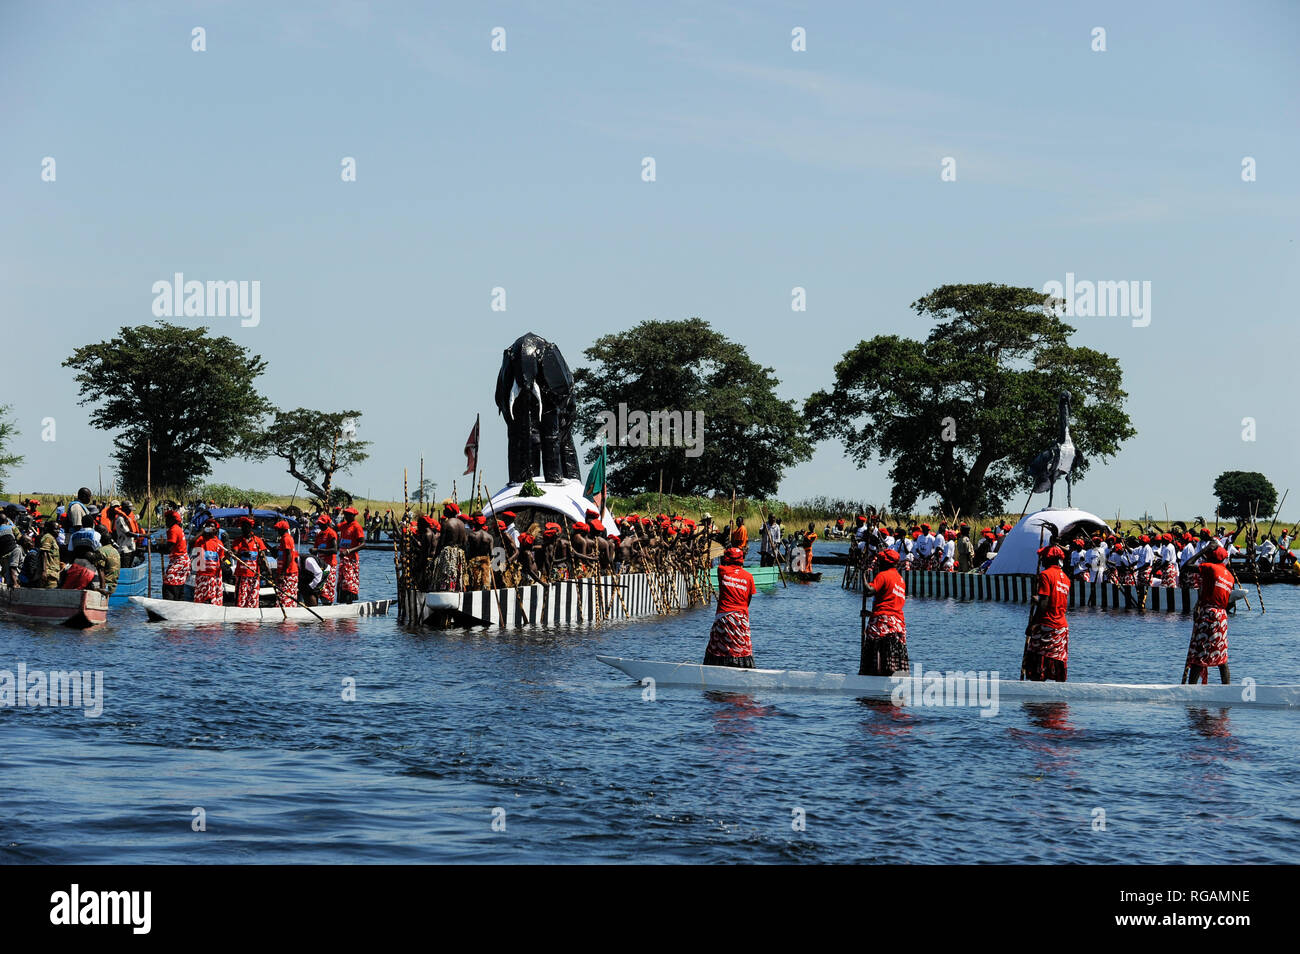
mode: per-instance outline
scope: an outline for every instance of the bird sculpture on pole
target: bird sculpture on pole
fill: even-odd
[[[1065,477],[1067,489],[1067,506],[1071,506],[1071,474],[1075,467],[1078,454],[1069,433],[1069,415],[1071,396],[1069,392],[1062,392],[1059,397],[1059,412],[1057,440],[1049,448],[1038,455],[1029,465],[1028,475],[1034,478],[1033,493],[1049,492],[1049,508],[1054,496],[1054,484],[1058,478]]]

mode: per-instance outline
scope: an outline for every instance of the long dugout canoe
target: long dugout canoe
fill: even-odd
[[[1027,604],[1033,592],[1034,576],[1025,574],[988,575],[926,570],[901,571],[909,598],[928,599],[951,599],[964,602],[975,601],[1009,602]],[[1070,585],[1069,608],[1090,606],[1104,610],[1138,609],[1142,593],[1137,586],[1074,580]],[[1189,587],[1149,587],[1146,592],[1145,609],[1149,611],[1190,613],[1195,608],[1199,590]],[[853,589],[858,589],[857,579],[850,579],[847,584]]]
[[[11,588],[0,582],[0,611],[9,616],[34,622],[47,623],[82,629],[106,623],[110,598],[96,590],[86,590],[25,587]]]
[[[343,619],[386,614],[395,601],[391,599],[306,608],[301,606],[285,608],[283,612],[280,607],[245,608],[134,596],[128,600],[131,605],[145,611],[150,621],[159,621],[193,623],[252,623],[315,622],[321,619]]]
[[[926,705],[926,691],[945,684],[947,674],[936,670],[926,675],[899,678],[789,670],[747,669],[631,659],[599,655],[595,658],[639,681],[653,679],[656,685],[673,685],[725,691],[766,690],[817,692],[886,699],[900,698]],[[984,694],[968,684],[962,698],[973,706],[982,694],[1003,701],[1032,702],[1138,702],[1218,706],[1243,705],[1294,708],[1300,707],[1300,685],[1268,686],[1242,682],[1225,685],[1121,684],[1037,682],[989,678]],[[968,681],[993,674],[969,672],[958,674]]]
[[[602,621],[630,619],[657,615],[663,607],[668,610],[689,607],[690,584],[685,574],[678,573],[675,580],[670,579],[665,592],[656,591],[646,573],[639,572],[585,579],[523,585],[515,588],[467,591],[457,594],[443,592],[433,593],[414,591],[407,593],[404,619],[432,623],[439,611],[453,610],[454,622],[462,625],[503,626],[555,625],[593,622],[599,610]],[[449,596],[457,603],[453,609]]]

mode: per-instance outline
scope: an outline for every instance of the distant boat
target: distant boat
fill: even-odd
[[[766,567],[758,566],[746,566],[741,567],[752,575],[756,586],[762,588],[775,587],[779,582],[779,569],[775,566]],[[718,580],[716,567],[710,569],[710,582],[716,590]]]

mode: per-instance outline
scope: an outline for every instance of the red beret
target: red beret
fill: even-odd
[[[579,521],[573,524],[573,529],[576,531],[586,531],[590,529],[587,523]]]
[[[460,514],[460,508],[455,502],[448,502],[443,509],[444,516],[450,518]]]
[[[242,527],[251,527],[255,526],[255,521],[250,516],[242,516],[238,518],[237,524]]]
[[[516,518],[516,514],[511,511],[506,511],[501,514],[502,517],[507,519],[512,520]]]
[[[605,526],[598,520],[592,520],[590,526],[593,531],[600,533],[605,532]]]
[[[283,519],[281,519],[274,524],[274,528],[279,530],[288,531],[290,527],[287,521]]]
[[[887,549],[880,552],[879,559],[884,563],[893,565],[898,562],[900,558],[898,553],[895,550]]]

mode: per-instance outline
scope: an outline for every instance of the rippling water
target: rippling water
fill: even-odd
[[[739,695],[660,686],[656,701],[643,701],[640,687],[595,660],[595,653],[698,662],[712,615],[698,610],[672,618],[590,628],[412,634],[388,618],[281,626],[177,627],[122,613],[90,634],[0,622],[0,668],[104,670],[105,707],[98,719],[67,709],[0,709],[0,862],[666,861],[1294,863],[1300,830],[1299,711],[1123,704],[1007,705],[992,719],[973,709],[906,709],[845,698],[768,692]],[[839,567],[829,567],[823,583],[759,594],[752,609],[757,661],[764,667],[857,671],[859,598],[838,587]],[[1177,682],[1191,623],[1177,614],[1136,616],[1081,610],[1071,616],[1072,681]],[[909,650],[925,667],[1018,671],[1026,608],[916,600],[908,604]],[[1233,676],[1271,684],[1300,682],[1296,588],[1265,588],[1266,615],[1241,613],[1230,624]],[[363,596],[391,595],[391,560],[383,553],[363,554]],[[190,828],[196,806],[206,811],[206,832]],[[356,679],[356,702],[341,699],[347,678]]]

